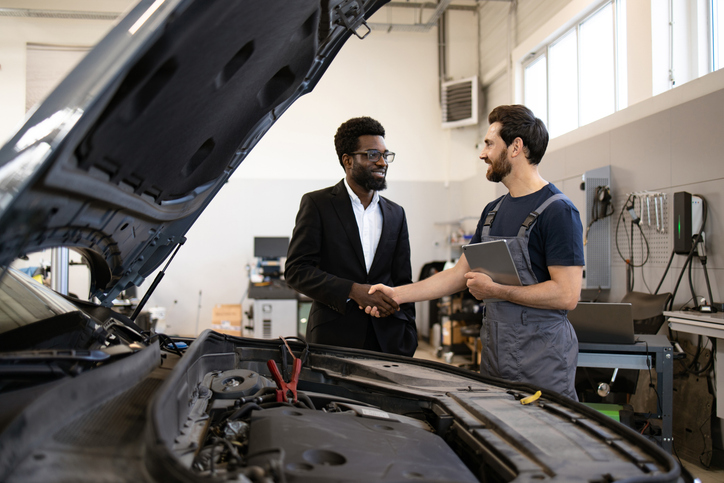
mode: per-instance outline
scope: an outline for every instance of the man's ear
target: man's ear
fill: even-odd
[[[342,164],[345,171],[353,166],[353,161],[352,157],[347,154],[343,154],[342,157]]]
[[[524,154],[524,145],[522,140],[520,137],[516,137],[511,143],[510,145],[511,151],[511,156],[516,156],[520,154]]]

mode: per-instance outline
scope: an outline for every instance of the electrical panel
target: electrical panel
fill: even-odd
[[[674,197],[674,253],[687,255],[690,251],[692,246],[692,240],[691,233],[692,229],[691,210],[691,194],[687,192],[675,192]]]
[[[699,196],[693,195],[687,192],[676,192],[674,195],[674,253],[681,255],[688,255],[692,248],[694,236],[698,234],[703,222],[703,201]]]
[[[611,216],[600,217],[602,213],[593,222],[593,215],[596,207],[600,205],[603,200],[598,198],[607,194],[608,202],[612,202],[610,191],[611,169],[609,165],[601,168],[590,170],[585,173],[586,213],[582,213],[584,227],[587,227],[586,243],[584,247],[585,257],[585,268],[583,282],[583,289],[611,289]]]

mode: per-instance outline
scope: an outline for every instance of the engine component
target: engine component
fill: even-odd
[[[269,381],[255,372],[241,369],[235,369],[219,373],[213,380],[210,386],[215,398],[226,399],[235,399],[252,395],[268,385]]]
[[[371,412],[369,417],[358,411],[327,413],[295,407],[278,407],[252,412],[247,464],[265,467],[276,467],[285,473],[286,481],[307,482],[343,481],[350,482],[423,480],[435,481],[478,482],[475,477],[442,438],[420,427],[397,420],[397,415],[378,410]]]

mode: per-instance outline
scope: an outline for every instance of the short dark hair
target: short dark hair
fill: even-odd
[[[344,167],[342,160],[343,155],[351,153],[357,150],[359,146],[359,137],[365,135],[385,136],[385,131],[382,125],[378,121],[366,116],[349,119],[338,128],[334,138],[335,147],[339,160],[340,164]]]
[[[489,114],[488,119],[490,124],[497,122],[501,124],[500,135],[508,147],[518,136],[522,139],[524,147],[527,151],[526,156],[530,164],[536,165],[539,164],[546,150],[549,139],[548,133],[543,121],[536,117],[530,109],[522,105],[502,105],[497,107]]]

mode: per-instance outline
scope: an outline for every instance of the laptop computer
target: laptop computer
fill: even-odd
[[[578,338],[579,342],[593,343],[632,344],[636,342],[634,334],[633,311],[631,303],[625,303],[579,302],[576,308],[568,312],[568,318],[573,326]]]

